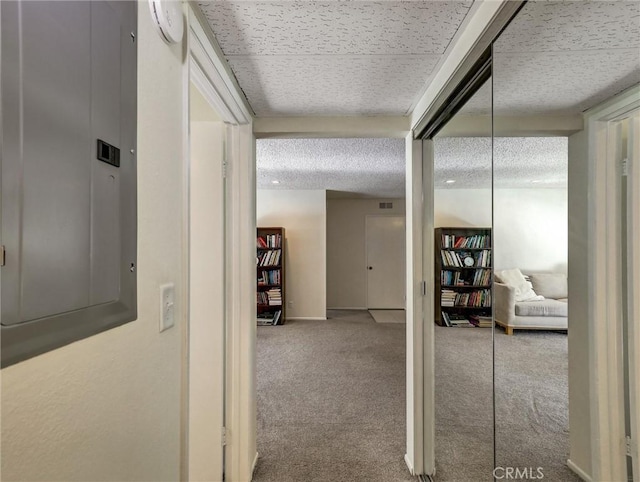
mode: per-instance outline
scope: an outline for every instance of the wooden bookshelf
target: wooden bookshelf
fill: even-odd
[[[257,227],[257,266],[256,270],[257,286],[257,321],[259,325],[273,324],[274,319],[277,325],[284,324],[286,303],[285,296],[285,230],[281,227]]]
[[[472,315],[485,316],[491,316],[492,254],[491,228],[472,228],[450,227],[435,229],[435,323],[444,326],[449,326],[445,319],[458,316],[467,318]]]

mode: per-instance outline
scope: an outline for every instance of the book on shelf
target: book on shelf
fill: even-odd
[[[481,327],[487,327],[489,328],[493,326],[493,320],[491,316],[475,315],[475,314],[469,316],[469,320],[474,326]]]
[[[441,240],[443,248],[452,248],[454,249],[467,248],[471,249],[490,248],[490,236],[485,234],[463,235],[443,234]]]
[[[280,234],[271,234],[269,235],[257,236],[257,247],[262,249],[271,248],[281,248],[282,238]]]
[[[281,250],[270,250],[262,253],[258,255],[257,260],[257,265],[261,267],[279,266],[281,257]]]
[[[282,299],[281,292],[280,288],[271,288],[265,292],[267,296],[268,300],[268,305],[271,306],[281,306],[282,304]]]
[[[491,276],[491,270],[484,268],[479,268],[474,271],[472,276],[468,273],[461,271],[441,270],[441,281],[442,285],[453,286],[487,286],[490,284]]]
[[[451,289],[443,288],[441,291],[441,307],[475,307],[479,308],[491,306],[491,290],[487,289],[477,290],[469,292],[457,292]]]
[[[275,285],[281,285],[281,273],[279,269],[277,270],[266,270],[259,273],[257,283],[258,281],[258,286]]]
[[[475,267],[487,268],[491,266],[491,251],[487,249],[475,252],[461,251],[453,251],[442,248],[441,253],[442,263],[444,267],[460,267],[458,268],[466,267],[470,268]],[[473,264],[469,265],[464,262],[468,258],[473,259]]]
[[[280,309],[272,313],[270,312],[259,314],[257,317],[257,324],[260,326],[269,326],[281,324],[281,315],[282,313]]]
[[[261,305],[274,306],[282,306],[282,300],[280,288],[273,288],[266,291],[257,292],[257,304]]]
[[[448,313],[443,311],[442,315],[445,326],[452,327],[470,327],[474,326],[466,316],[452,313]]]

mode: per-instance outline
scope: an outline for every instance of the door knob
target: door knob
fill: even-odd
[[[369,267],[366,269],[371,270],[374,268],[372,266],[367,266]]]

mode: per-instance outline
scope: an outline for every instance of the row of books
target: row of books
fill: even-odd
[[[443,266],[448,267],[490,267],[491,263],[491,250],[484,250],[472,253],[472,252],[441,250],[441,255]],[[470,258],[474,261],[471,265],[465,264],[464,259]]]
[[[451,271],[445,270],[441,271],[441,282],[443,285],[460,286],[486,286],[490,284],[491,280],[491,270],[487,269],[479,269],[474,271],[472,279],[467,272],[457,271]]]
[[[259,305],[278,306],[282,306],[282,297],[280,288],[273,288],[266,291],[257,292],[257,302]]]
[[[260,254],[257,258],[257,264],[262,267],[267,266],[280,266],[281,250],[271,250]]]
[[[493,321],[491,316],[470,315],[469,317],[462,315],[449,313],[442,311],[442,320],[445,326],[452,327],[472,327],[489,328],[493,326]]]
[[[448,313],[443,311],[442,314],[442,320],[445,326],[450,327],[474,327],[465,316],[461,315]]]
[[[491,316],[487,316],[477,315],[469,315],[469,322],[475,326],[483,328],[488,327],[489,328],[493,326],[493,320]]]
[[[267,326],[279,325],[283,324],[282,315],[282,310],[278,310],[272,313],[268,312],[262,313],[257,316],[257,324],[260,326],[264,326],[269,325]]]
[[[441,307],[491,307],[491,290],[487,289],[480,290],[462,293],[447,289],[442,289],[441,294]]]
[[[278,270],[269,270],[263,271],[259,273],[257,282],[259,286],[262,285],[281,285],[281,272],[278,268]]]
[[[270,235],[261,236],[257,238],[257,248],[281,248],[282,238],[280,234],[274,234]]]
[[[451,234],[442,234],[442,247],[447,248],[490,248],[490,235],[483,234],[479,234],[468,236],[458,236]]]

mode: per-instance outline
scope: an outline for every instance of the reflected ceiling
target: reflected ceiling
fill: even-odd
[[[640,2],[636,1],[529,1],[494,44],[493,67],[494,113],[498,115],[566,115],[578,114],[640,82]],[[462,111],[466,114],[487,113],[491,98],[486,92],[471,100]]]

